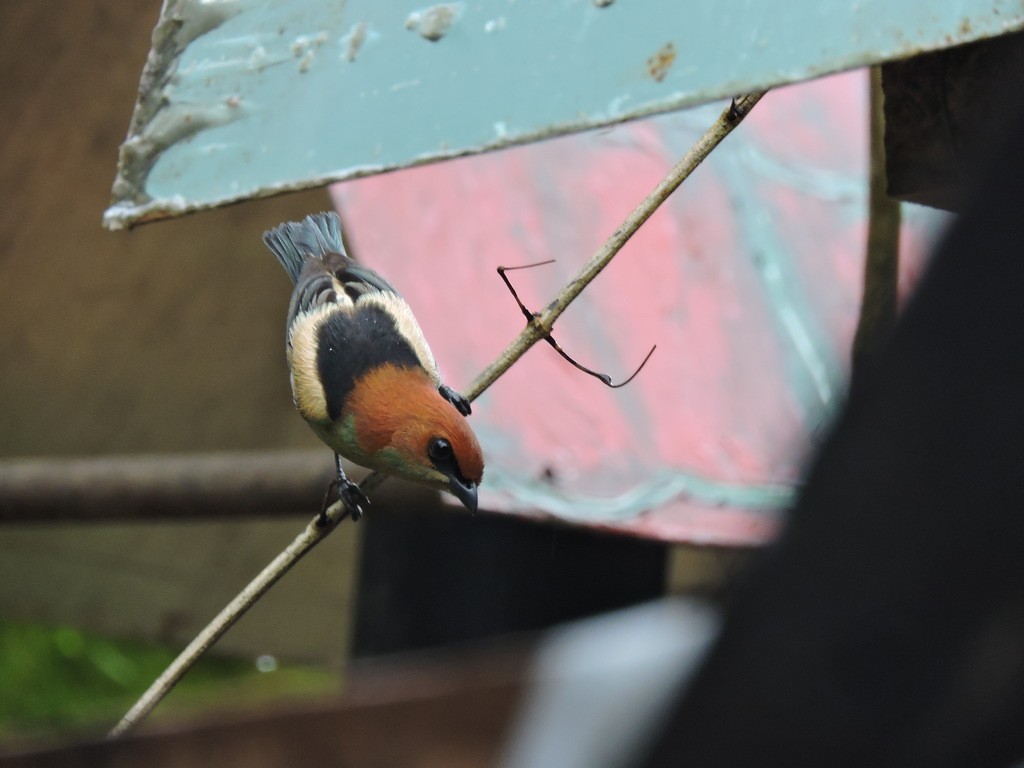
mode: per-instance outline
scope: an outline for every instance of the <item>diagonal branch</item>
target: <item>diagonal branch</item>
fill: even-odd
[[[603,270],[634,233],[725,137],[735,128],[763,96],[763,91],[736,98],[651,193],[644,199],[543,312],[531,317],[525,329],[509,345],[471,384],[464,394],[470,402],[475,399],[500,377],[534,344],[549,335],[556,320],[593,279]],[[315,519],[237,596],[216,616],[157,679],[110,732],[107,738],[116,738],[131,732],[167,694],[188,670],[257,600],[310,550],[327,536],[348,514],[339,501],[326,510],[327,524],[318,527]],[[373,472],[359,486],[366,492],[378,487],[386,476]]]
[[[649,195],[632,212],[549,305],[546,309],[528,323],[526,327],[498,358],[477,377],[463,394],[471,401],[480,395],[502,375],[532,346],[551,332],[555,322],[590,282],[594,280],[638,229],[724,138],[736,127],[763,96],[763,91],[737,98],[719,117]]]
[[[109,733],[108,738],[120,737],[132,731],[170,691],[198,659],[272,586],[312,548],[326,537],[347,514],[341,503],[337,501],[328,512],[333,522],[320,528],[315,517],[296,538],[259,573],[191,642],[154,682]]]

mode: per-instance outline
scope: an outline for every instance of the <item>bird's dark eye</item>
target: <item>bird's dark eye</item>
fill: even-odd
[[[428,449],[428,454],[430,458],[435,464],[439,465],[448,463],[452,459],[453,453],[451,445],[448,441],[442,438],[433,438],[429,444]]]

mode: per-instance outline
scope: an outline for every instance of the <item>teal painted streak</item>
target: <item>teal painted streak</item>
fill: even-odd
[[[611,496],[590,496],[578,493],[567,494],[552,485],[523,481],[518,474],[506,472],[499,468],[489,469],[485,484],[487,492],[501,494],[513,501],[516,509],[534,509],[545,512],[563,520],[591,524],[611,524],[628,522],[641,514],[675,501],[685,500],[708,506],[715,506],[769,513],[786,509],[795,498],[795,489],[779,485],[732,484],[706,478],[697,473],[677,470],[665,470],[619,494]]]
[[[731,147],[740,166],[749,174],[789,188],[805,196],[840,205],[853,216],[862,219],[866,211],[867,184],[863,177],[814,166],[808,163],[788,164],[781,161],[777,156],[762,150],[740,137],[735,137],[741,140]]]
[[[748,0],[616,2],[600,8],[591,0],[500,0],[454,3],[457,18],[442,39],[432,43],[405,25],[416,4],[394,0],[291,0],[285,3],[230,0],[241,12],[187,45],[165,92],[172,120],[200,120],[211,125],[197,133],[166,131],[181,138],[165,149],[156,145],[148,178],[125,179],[136,194],[121,197],[107,216],[109,226],[125,225],[146,212],[155,217],[504,146],[598,126],[993,35],[1024,26],[1024,10],[1016,0],[939,0],[929,3],[886,0],[828,3],[800,0],[772,4]],[[660,82],[650,75],[647,61],[671,41],[676,55]],[[363,43],[352,58],[351,42],[362,30]],[[231,120],[220,118],[228,104]]]
[[[861,172],[849,173],[791,158],[784,161],[777,152],[765,151],[761,145],[752,141],[746,132],[738,131],[729,138],[729,154],[734,155],[738,163],[748,174],[828,203],[839,204],[854,218],[862,219],[866,210],[867,183]],[[689,110],[683,114],[679,123],[689,131],[686,143],[675,142],[671,148],[676,155],[682,154],[727,105],[727,101],[717,104]],[[706,162],[717,167],[720,155],[714,152]]]
[[[781,339],[788,380],[811,431],[818,430],[835,405],[836,393],[842,385],[843,373],[829,342],[822,333],[821,323],[806,298],[801,276],[788,255],[788,247],[774,225],[773,217],[760,190],[763,182],[786,185],[806,195],[839,204],[850,210],[851,216],[863,218],[867,193],[866,180],[804,164],[783,165],[771,154],[762,152],[740,131],[729,138],[728,150],[714,153],[708,161],[713,171],[722,177],[742,235],[741,246],[750,257],[758,275],[765,298],[766,310],[774,320],[777,337]],[[721,105],[692,111],[693,127],[709,124],[721,110]],[[681,133],[668,132],[670,152],[679,157],[689,145],[689,137]]]
[[[754,178],[736,154],[726,154],[719,166],[726,180],[743,232],[743,242],[755,265],[781,338],[786,342],[786,365],[791,382],[810,424],[817,424],[835,403],[837,390],[842,380],[842,370],[821,330],[821,324],[806,300],[800,275],[787,255],[787,247],[775,228],[771,214],[753,188]]]

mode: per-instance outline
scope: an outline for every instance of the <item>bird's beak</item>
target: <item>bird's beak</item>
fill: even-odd
[[[449,480],[448,487],[449,492],[459,499],[470,512],[475,514],[478,507],[478,487],[474,484],[462,481],[458,477],[453,477]]]

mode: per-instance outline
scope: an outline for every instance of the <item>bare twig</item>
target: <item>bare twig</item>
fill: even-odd
[[[548,333],[544,336],[544,340],[565,360],[577,369],[599,380],[610,388],[615,389],[628,385],[640,372],[653,354],[656,348],[654,344],[638,367],[623,381],[617,384],[613,383],[611,377],[606,374],[593,370],[581,364],[568,354],[557,342],[552,334]],[[509,267],[497,266],[497,271],[529,324],[538,315],[528,309],[522,301],[506,273],[509,271],[529,268],[553,263],[554,259],[538,264]]]
[[[738,98],[719,117],[649,195],[643,200],[539,316],[534,317],[520,334],[491,365],[476,378],[463,394],[472,401],[492,384],[533,345],[550,333],[555,322],[582,291],[606,266],[637,230],[723,139],[735,128],[763,96],[763,91]]]
[[[870,176],[868,230],[862,299],[859,318],[852,349],[852,367],[855,378],[895,324],[897,312],[899,248],[901,214],[899,202],[888,195],[884,139],[884,99],[881,82],[881,66],[871,67],[870,94]]]
[[[549,334],[556,320],[582,291],[603,269],[636,231],[722,140],[731,132],[762,97],[762,92],[739,97],[721,115],[648,197],[644,199],[543,312],[531,318],[524,330],[470,386],[464,394],[471,401],[475,399],[501,376],[534,344]],[[318,526],[315,520],[242,591],[186,648],[150,687],[108,735],[112,739],[129,733],[167,694],[186,672],[261,596],[311,549],[328,535],[347,514],[339,501],[327,509],[328,525]],[[378,487],[386,476],[374,472],[362,482],[361,488],[367,492]]]

